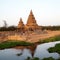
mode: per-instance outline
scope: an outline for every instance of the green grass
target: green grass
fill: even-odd
[[[0,43],[0,49],[11,48],[17,46],[34,46],[32,45],[37,43],[31,43],[23,41],[8,41]],[[60,35],[58,36],[52,37],[47,39],[41,40],[38,42],[38,44],[50,42],[56,41],[60,41]]]
[[[41,60],[37,57],[33,57],[35,58],[26,57],[28,58],[24,60]]]
[[[60,41],[60,34],[59,36],[51,37],[43,40],[39,40],[38,44],[39,43],[45,43],[57,41]]]
[[[46,58],[41,59],[43,60],[56,60],[54,58],[50,57]]]
[[[56,60],[60,60],[60,58],[59,58]]]
[[[32,57],[30,57],[26,57],[28,58],[24,60],[60,60],[60,58],[56,59],[52,58],[53,57],[48,57],[46,58],[40,59],[37,57],[30,58]]]
[[[55,59],[51,57],[40,59],[37,57],[32,57],[34,58],[26,57],[28,58],[24,60],[55,60]],[[57,60],[58,60],[58,59],[57,58]]]
[[[31,60],[40,60],[40,59],[36,57]]]
[[[56,52],[60,54],[60,43],[59,43],[54,46],[56,47],[52,47],[47,50],[51,53],[54,52]]]
[[[0,43],[0,49],[11,48],[17,46],[30,46],[34,44],[32,43],[21,41],[7,41],[5,42]]]
[[[44,58],[41,60],[60,60],[60,58],[56,59],[55,59],[51,57],[47,57],[49,58]]]

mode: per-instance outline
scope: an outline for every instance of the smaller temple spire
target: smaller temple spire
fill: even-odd
[[[22,20],[22,19],[21,17],[18,25],[18,28],[20,28],[24,26],[24,24]]]

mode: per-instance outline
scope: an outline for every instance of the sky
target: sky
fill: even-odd
[[[4,22],[3,21],[5,20],[7,22],[8,26],[15,25],[13,26],[17,26],[20,20],[20,16],[23,20],[24,24],[28,23],[27,22],[28,17],[30,12],[30,10],[32,10],[38,25],[43,26],[47,26],[60,25],[60,0],[0,0],[0,26],[3,26]]]

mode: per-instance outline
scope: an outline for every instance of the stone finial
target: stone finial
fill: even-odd
[[[33,15],[32,9],[30,12],[30,15]]]

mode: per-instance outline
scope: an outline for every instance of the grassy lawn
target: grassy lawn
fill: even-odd
[[[21,41],[5,41],[7,42],[0,43],[0,49],[11,48],[17,46],[30,46],[34,44],[32,43]]]
[[[38,44],[39,43],[45,43],[57,41],[60,41],[60,34],[59,36],[51,37],[43,40],[39,40]]]
[[[52,47],[47,50],[51,53],[54,52],[58,52],[56,53],[60,54],[60,43],[56,44],[55,47]]]

